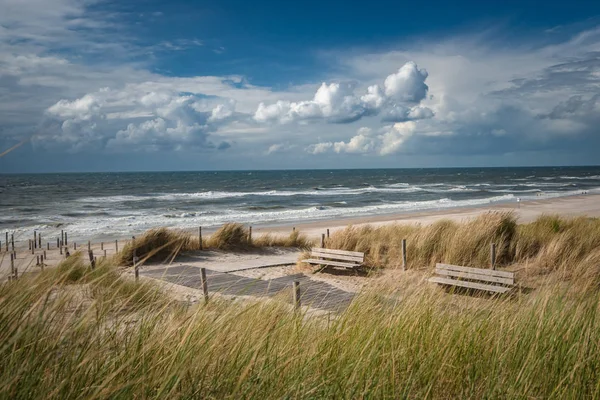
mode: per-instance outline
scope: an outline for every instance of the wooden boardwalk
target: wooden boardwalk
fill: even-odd
[[[293,281],[300,281],[301,299],[302,305],[335,312],[340,312],[346,309],[354,297],[354,293],[344,291],[324,282],[312,280],[304,274],[291,275],[269,280],[265,280],[243,277],[238,275],[210,270],[206,270],[209,294],[216,292],[227,295],[240,295],[260,297],[272,297],[286,289],[291,289]],[[185,266],[179,266],[140,271],[141,275],[196,289],[201,289],[200,267]],[[289,302],[292,302],[290,290]]]

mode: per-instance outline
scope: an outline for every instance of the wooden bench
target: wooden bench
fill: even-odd
[[[438,263],[435,269],[436,276],[429,279],[429,281],[444,285],[463,287],[473,289],[498,293],[505,293],[509,291],[515,286],[514,272],[500,271],[489,269],[472,268]]]
[[[301,261],[306,263],[324,266],[339,267],[339,268],[354,269],[360,267],[364,262],[364,253],[360,252],[349,251],[321,248],[312,248],[310,255],[311,258]]]

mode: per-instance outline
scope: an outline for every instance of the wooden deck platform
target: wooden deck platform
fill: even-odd
[[[292,288],[292,282],[299,280],[300,284],[302,305],[335,312],[340,312],[346,309],[354,297],[355,293],[347,292],[321,281],[314,281],[302,273],[269,280],[264,280],[244,277],[231,273],[227,273],[210,270],[206,270],[209,293],[219,293],[227,295],[239,295],[261,297],[272,297],[284,290]],[[196,289],[201,289],[200,268],[192,266],[179,266],[140,271],[141,275]],[[292,303],[291,291],[288,302]]]

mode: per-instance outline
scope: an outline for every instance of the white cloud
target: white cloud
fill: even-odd
[[[394,108],[407,110],[401,115],[401,120],[430,118],[434,113],[419,112],[413,116],[410,111],[425,98],[428,88],[424,82],[427,77],[426,70],[419,70],[415,62],[408,62],[399,69],[397,73],[389,75],[384,82],[385,92],[379,85],[372,85],[367,88],[365,94],[358,96],[355,92],[355,85],[350,83],[328,83],[323,82],[316,92],[312,100],[295,102],[278,101],[270,106],[261,101],[254,115],[254,119],[258,122],[278,122],[283,124],[298,121],[310,121],[321,120],[332,123],[346,123],[355,121],[370,115],[375,115],[384,110],[387,120],[396,120]]]
[[[346,142],[342,141],[336,142],[324,142],[311,145],[306,149],[308,153],[315,154],[319,154],[332,151],[336,153],[363,154],[378,154],[383,156],[396,153],[401,150],[403,145],[414,133],[416,129],[416,122],[409,121],[384,127],[378,130],[378,133],[374,133],[372,129],[365,127],[358,129],[357,134],[351,138]]]
[[[211,115],[207,121],[212,122],[223,120],[229,118],[234,114],[235,108],[235,101],[231,101],[226,104],[220,104],[211,110]]]
[[[371,137],[371,129],[363,127],[359,129],[358,134],[350,139],[350,141],[346,143],[344,142],[335,142],[333,148],[336,153],[353,153],[362,154],[371,152],[376,149],[377,143],[375,138]]]
[[[418,103],[427,96],[428,86],[424,83],[428,76],[427,71],[423,69],[419,70],[415,62],[409,61],[400,68],[397,73],[389,75],[385,80],[384,84],[386,96],[391,99],[403,102],[407,102]]]
[[[414,134],[416,127],[416,123],[409,121],[410,122],[397,123],[387,129],[383,134],[379,136],[381,143],[379,151],[379,155],[384,155],[393,154],[399,151],[408,139]]]
[[[207,136],[206,131],[207,127],[197,124],[188,125],[178,121],[174,123],[167,121],[162,118],[157,118],[153,120],[148,120],[138,124],[129,124],[126,129],[118,131],[115,137],[108,140],[107,147],[113,150],[129,152],[141,150],[149,151],[168,150],[181,150],[183,146],[196,145],[205,146]]]
[[[252,85],[241,75],[175,77],[153,73],[140,55],[148,51],[153,52],[204,44],[193,39],[174,40],[143,49],[127,33],[127,26],[118,24],[119,17],[101,13],[93,0],[0,0],[0,133],[0,140],[20,141],[34,133],[34,144],[69,151],[114,151],[123,145],[142,150],[223,149],[232,145],[231,153],[242,147],[247,155],[284,153],[295,147],[314,153],[363,154],[367,156],[399,154],[436,154],[446,158],[458,154],[493,154],[565,147],[575,135],[582,147],[593,147],[600,122],[600,63],[600,28],[595,28],[547,45],[525,39],[517,47],[503,45],[485,32],[420,43],[418,47],[404,42],[386,52],[342,48],[329,62],[329,71],[344,71],[332,77],[314,70],[314,81],[277,91],[270,87]]]
[[[324,153],[332,149],[334,144],[330,142],[325,142],[321,143],[315,144],[309,146],[306,150],[310,153],[315,155]]]

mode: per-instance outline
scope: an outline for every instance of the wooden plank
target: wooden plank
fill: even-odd
[[[312,250],[311,253],[311,257],[322,257],[336,259],[336,260],[353,261],[361,263],[364,261],[364,257],[356,256],[352,256],[333,254],[318,250]]]
[[[364,257],[364,253],[360,252],[331,249],[318,248],[314,248],[310,250],[314,250],[325,251],[332,254],[355,256],[357,256]]]
[[[505,284],[510,285],[514,285],[514,278],[509,278],[495,277],[482,274],[478,274],[463,272],[449,270],[443,269],[436,269],[435,272],[436,274],[445,276],[477,280],[488,282]]]
[[[308,259],[306,260],[302,260],[302,262],[313,264],[329,266],[335,266],[349,268],[355,268],[361,265],[359,264],[347,263],[335,261],[325,260],[312,259]]]
[[[438,277],[433,277],[429,279],[429,282],[432,282],[440,284],[470,288],[475,289],[500,293],[505,293],[511,290],[512,288],[502,286],[490,285],[472,282],[458,280]]]
[[[473,273],[491,276],[501,277],[508,278],[514,278],[514,274],[513,272],[484,269],[468,267],[452,265],[449,264],[437,263],[436,268],[451,270],[461,272]]]

